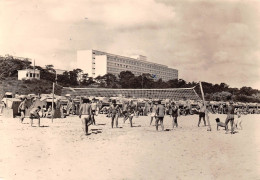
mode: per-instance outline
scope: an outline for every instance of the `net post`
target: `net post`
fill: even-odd
[[[54,111],[54,93],[55,83],[53,81],[53,88],[52,95],[53,93],[52,98],[52,122],[53,124]]]

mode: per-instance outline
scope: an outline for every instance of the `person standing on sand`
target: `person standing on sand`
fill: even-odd
[[[26,96],[20,104],[18,108],[18,110],[21,114],[20,118],[21,122],[22,124],[25,117],[25,109],[27,108],[26,105],[27,99]]]
[[[112,103],[109,110],[111,115],[111,126],[113,129],[114,125],[114,120],[115,122],[116,128],[118,128],[118,119],[120,111],[120,109],[118,105],[116,104],[116,100],[114,99],[113,98]]]
[[[92,123],[92,120],[91,115],[92,115],[92,111],[90,103],[90,100],[87,98],[83,98],[82,104],[80,105],[79,114],[79,119],[80,117],[83,125],[83,128],[85,135],[89,135],[88,130],[88,125],[89,127]]]
[[[123,120],[125,124],[125,120],[129,117],[127,115],[127,111],[128,103],[130,102],[123,102],[122,106],[122,110]]]
[[[177,119],[180,114],[180,112],[178,106],[173,102],[172,102],[171,106],[172,118],[173,118],[172,125],[173,129],[175,125],[177,128],[178,126],[178,124]]]
[[[198,128],[200,126],[201,118],[202,118],[204,122],[204,126],[206,126],[205,115],[206,110],[206,106],[202,103],[199,103],[199,115]]]
[[[165,108],[161,103],[161,101],[158,101],[158,103],[156,111],[157,116],[156,121],[156,129],[158,132],[158,123],[160,120],[160,124],[161,126],[163,132],[164,130],[163,120],[164,118],[165,112]]]
[[[92,99],[91,107],[92,111],[92,121],[94,125],[96,125],[95,118],[96,113],[97,109],[97,102],[96,104],[95,99]]]
[[[133,127],[133,118],[135,113],[136,107],[136,106],[132,100],[131,100],[128,105],[127,108],[127,115],[125,119],[124,117],[124,124],[126,120],[129,119],[130,125],[130,127]]]
[[[152,103],[151,111],[151,115],[150,126],[152,124],[153,120],[154,117],[156,120],[156,112],[157,106],[155,102],[153,105]]]
[[[234,119],[235,109],[233,105],[233,101],[230,101],[228,106],[227,109],[227,117],[225,122],[226,130],[226,135],[228,132],[228,124],[230,120],[231,126],[231,134],[235,133],[234,132],[234,126],[233,128]]]

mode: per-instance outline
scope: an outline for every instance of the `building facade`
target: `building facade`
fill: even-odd
[[[35,79],[40,79],[40,72],[39,70],[29,69],[25,69],[23,70],[18,70],[18,80],[22,80]]]
[[[81,50],[77,52],[77,67],[83,70],[84,73],[88,73],[89,77],[93,77],[102,76],[108,73],[114,74],[115,75],[119,75],[123,71],[131,71],[135,76],[141,75],[145,73],[148,73],[152,75],[154,79],[162,79],[163,81],[167,81],[173,79],[178,79],[178,70],[170,68],[168,66],[155,63],[147,61],[146,57],[141,55],[132,57],[127,57],[108,53],[96,50]]]

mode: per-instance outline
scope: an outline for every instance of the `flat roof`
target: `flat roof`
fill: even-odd
[[[21,70],[16,70],[19,71],[39,71],[41,70],[35,69],[36,70],[32,69],[25,69]]]

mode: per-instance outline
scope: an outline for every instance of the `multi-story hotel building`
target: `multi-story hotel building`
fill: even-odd
[[[167,81],[171,79],[178,79],[178,70],[169,68],[165,65],[163,65],[147,61],[146,57],[140,55],[133,57],[127,57],[108,53],[96,50],[78,50],[77,53],[77,67],[83,70],[84,73],[88,73],[89,77],[93,77],[102,76],[108,73],[110,73],[115,75],[119,75],[121,71],[131,71],[135,75],[141,75],[145,73],[149,73],[156,79],[162,79],[163,81]]]

